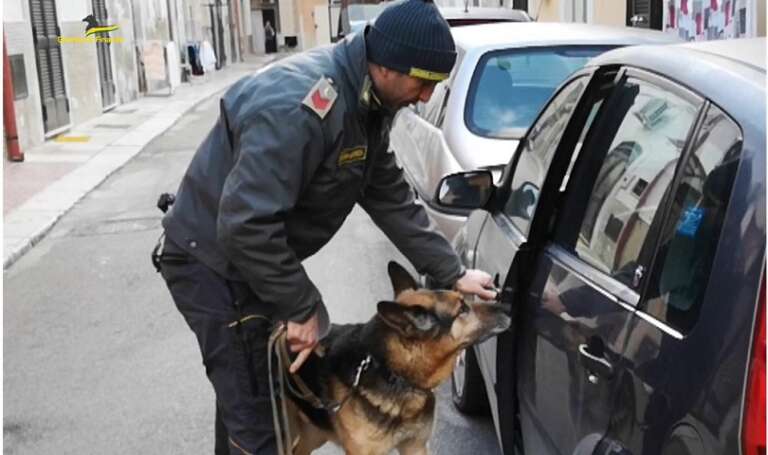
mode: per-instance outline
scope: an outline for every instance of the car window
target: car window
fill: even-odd
[[[512,223],[526,236],[538,201],[539,192],[566,125],[577,103],[589,80],[588,76],[582,76],[570,82],[554,97],[531,130],[521,146],[520,155],[511,180],[509,195],[502,212],[509,217]]]
[[[635,280],[642,278],[643,265],[639,263],[640,254],[660,205],[670,185],[687,138],[696,118],[700,104],[665,87],[630,77],[617,89],[614,97],[622,107],[613,115],[607,115],[595,124],[596,128],[603,128],[595,141],[588,140],[582,153],[591,165],[574,185],[588,194],[584,214],[578,229],[575,251],[580,258],[596,268],[628,284],[636,286]]]
[[[607,50],[608,47],[561,46],[518,49],[510,49],[488,53],[478,62],[468,94],[468,100],[465,111],[465,122],[469,130],[478,135],[485,137],[508,139],[516,139],[522,137],[558,86],[572,73],[583,66],[589,59]]]
[[[741,132],[738,126],[716,106],[710,106],[702,126],[694,142],[693,150],[682,169],[682,177],[673,197],[670,215],[662,232],[659,251],[648,289],[647,312],[686,333],[697,320],[700,307],[707,285],[739,162],[742,140]]]

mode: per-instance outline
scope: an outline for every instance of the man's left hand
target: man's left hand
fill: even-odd
[[[491,275],[481,270],[473,269],[468,269],[464,275],[455,283],[454,288],[458,291],[467,294],[476,295],[482,299],[490,301],[496,299],[497,295],[497,292],[493,290],[493,280]]]

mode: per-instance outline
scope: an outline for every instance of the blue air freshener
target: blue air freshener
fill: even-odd
[[[705,208],[692,206],[685,209],[682,215],[681,220],[677,228],[678,234],[689,237],[695,237],[704,216]]]

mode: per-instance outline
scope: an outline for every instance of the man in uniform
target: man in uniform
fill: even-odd
[[[295,371],[330,327],[323,299],[300,263],[320,249],[337,231],[355,204],[359,204],[420,272],[428,274],[439,284],[492,300],[491,277],[483,271],[465,270],[446,239],[435,232],[388,149],[388,136],[393,116],[400,107],[429,99],[436,83],[448,77],[457,56],[448,25],[431,1],[407,0],[388,7],[368,29],[330,47],[319,48],[288,58],[234,84],[221,99],[219,120],[197,151],[181,183],[174,205],[163,220],[166,235],[161,260],[162,273],[178,308],[197,337],[208,376],[216,393],[216,454],[274,454],[276,443],[269,396],[266,347],[271,321],[286,321],[289,348],[299,354],[291,369]]]

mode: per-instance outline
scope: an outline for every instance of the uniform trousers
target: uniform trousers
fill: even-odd
[[[213,386],[216,398],[215,455],[271,455],[277,453],[269,388],[267,343],[271,332],[273,311],[256,297],[246,283],[226,279],[166,238],[161,259],[161,272],[178,309],[197,338],[207,376]],[[257,315],[246,320],[247,315]]]

